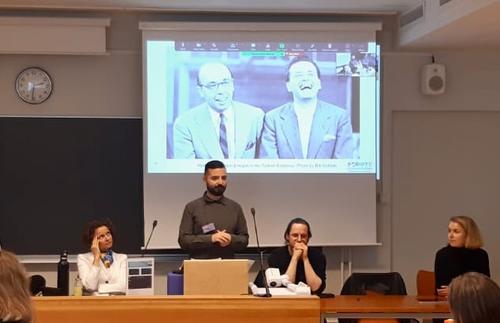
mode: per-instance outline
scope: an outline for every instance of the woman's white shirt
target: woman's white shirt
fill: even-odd
[[[113,252],[113,262],[109,268],[106,268],[103,262],[100,260],[98,265],[93,265],[94,260],[94,256],[91,252],[83,254],[79,254],[77,258],[78,272],[84,288],[88,291],[96,292],[101,284],[107,284],[106,289],[121,292],[126,292],[127,286],[127,255]]]

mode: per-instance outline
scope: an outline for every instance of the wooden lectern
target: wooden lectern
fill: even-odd
[[[246,259],[212,259],[208,260],[184,260],[184,295],[244,295],[248,294],[248,289],[249,277],[248,273],[250,266],[250,262]]]

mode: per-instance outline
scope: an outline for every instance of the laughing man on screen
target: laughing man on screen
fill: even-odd
[[[293,97],[293,101],[285,104],[268,112],[265,117],[264,126],[262,134],[259,158],[301,159],[305,158],[310,159],[352,158],[354,145],[350,118],[346,110],[337,106],[318,100],[318,93],[321,88],[320,72],[318,66],[306,56],[300,56],[293,59],[289,65],[288,70],[286,87]]]
[[[206,102],[189,110],[178,118],[174,123],[173,138],[174,159],[190,159],[194,158],[203,159],[251,159],[256,158],[257,150],[257,144],[262,128],[264,112],[260,109],[250,105],[238,102],[233,100],[234,87],[232,74],[227,66],[221,63],[206,63],[200,69],[198,75],[198,88],[201,96]]]

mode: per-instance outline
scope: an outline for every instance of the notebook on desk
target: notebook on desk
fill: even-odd
[[[249,277],[248,273],[251,263],[245,259],[212,259],[208,260],[184,260],[184,295],[244,295],[248,294],[248,287]]]

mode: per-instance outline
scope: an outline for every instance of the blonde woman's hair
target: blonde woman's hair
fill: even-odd
[[[470,272],[457,277],[451,281],[448,299],[452,315],[456,323],[496,323],[500,322],[500,287],[492,280],[488,277],[482,274],[474,272]]]
[[[12,253],[4,250],[0,250],[0,321],[18,321],[24,323],[28,323],[32,322],[32,312],[33,312],[30,292],[29,289],[29,282],[24,268],[17,259],[17,257]]]
[[[465,248],[472,249],[477,249],[483,247],[483,242],[480,231],[477,225],[473,219],[467,216],[452,216],[449,221],[452,222],[457,223],[464,229],[465,235]]]

